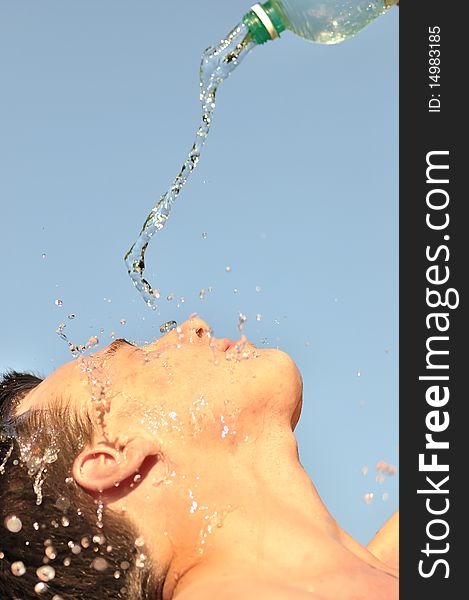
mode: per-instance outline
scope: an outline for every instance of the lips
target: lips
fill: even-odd
[[[221,347],[222,351],[227,352],[235,350],[239,351],[242,350],[256,350],[256,347],[252,343],[248,341],[244,335],[238,340],[234,341],[230,339],[226,338],[220,341],[224,342]]]
[[[227,352],[235,349],[241,345],[248,343],[247,340],[242,338],[239,340],[234,341],[229,338],[218,339],[218,343],[217,345],[219,350],[223,352]]]

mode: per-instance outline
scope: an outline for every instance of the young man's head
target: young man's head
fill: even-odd
[[[301,407],[301,378],[290,357],[277,350],[257,350],[245,340],[239,342],[211,337],[207,324],[195,317],[142,349],[119,339],[93,356],[79,358],[58,369],[44,381],[28,375],[11,374],[5,379],[1,393],[2,427],[0,490],[0,594],[2,598],[36,598],[39,590],[47,597],[86,599],[161,597],[164,587],[169,595],[181,576],[204,558],[208,544],[236,504],[249,470],[264,450],[270,451],[296,427]]]
[[[5,376],[0,386],[0,598],[7,600],[27,600],[40,597],[57,600],[71,598],[78,600],[127,598],[134,599],[159,597],[150,593],[157,583],[152,581],[150,563],[137,560],[141,552],[134,544],[139,532],[125,516],[108,513],[102,523],[98,523],[99,505],[94,497],[78,486],[71,476],[74,459],[85,445],[91,443],[95,434],[94,423],[83,413],[78,413],[62,398],[45,410],[31,410],[16,417],[15,412],[22,398],[42,382],[32,375],[12,372]]]

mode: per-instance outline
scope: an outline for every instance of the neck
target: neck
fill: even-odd
[[[235,453],[219,452],[220,459],[217,463],[218,480],[214,483],[213,472],[199,475],[198,497],[211,499],[204,505],[217,507],[215,521],[204,519],[209,513],[201,514],[197,523],[193,513],[180,520],[179,528],[170,533],[175,551],[166,579],[163,599],[169,599],[194,585],[221,579],[252,578],[280,583],[307,582],[328,571],[332,554],[344,564],[357,562],[357,557],[370,564],[379,563],[362,547],[344,534],[323,504],[313,484],[299,462],[296,441],[290,427],[278,426],[259,436],[255,442],[237,446]],[[168,499],[168,506],[174,506],[174,499]],[[204,488],[204,481],[210,482],[210,488]],[[201,473],[202,469],[198,463],[196,472]],[[187,484],[184,494],[187,499]]]

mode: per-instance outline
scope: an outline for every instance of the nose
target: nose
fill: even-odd
[[[212,330],[209,324],[199,317],[194,315],[177,327],[162,336],[146,346],[148,351],[158,350],[159,348],[168,344],[185,344],[187,343],[201,345],[210,345]]]
[[[199,340],[207,342],[210,338],[212,333],[212,330],[208,323],[199,317],[197,316],[192,316],[180,326],[180,330],[186,335],[187,335],[190,341],[195,342]]]

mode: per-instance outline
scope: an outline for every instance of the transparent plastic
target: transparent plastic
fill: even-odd
[[[298,35],[311,41],[327,44],[335,44],[353,36],[374,20],[387,11],[398,0],[269,0],[272,6],[278,14],[286,28]]]

